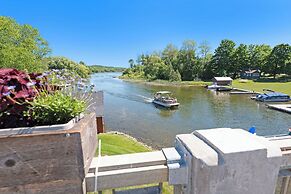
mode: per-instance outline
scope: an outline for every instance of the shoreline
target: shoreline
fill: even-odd
[[[186,81],[172,82],[164,80],[159,80],[151,81],[140,79],[134,79],[118,77],[121,81],[122,80],[126,82],[129,82],[134,83],[147,85],[154,86],[166,86],[183,87],[204,87],[207,85],[211,84],[211,82],[197,81]]]
[[[143,142],[145,141],[142,141],[142,138],[136,138],[130,135],[123,132],[118,131],[114,130],[110,131],[104,133],[106,134],[113,134],[125,136],[125,137],[134,141],[151,150],[157,150],[158,148],[153,147]]]

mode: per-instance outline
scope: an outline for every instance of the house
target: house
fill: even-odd
[[[254,69],[250,69],[248,70],[244,70],[240,73],[240,77],[243,79],[256,79],[260,78],[260,72],[261,74],[260,70]]]
[[[228,85],[232,85],[232,80],[233,82],[232,78],[228,77],[215,77],[212,79],[213,83],[214,84],[224,86]]]

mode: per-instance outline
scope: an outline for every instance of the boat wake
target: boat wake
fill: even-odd
[[[106,91],[104,91],[104,93],[120,98],[121,98],[132,101],[144,103],[152,103],[153,99],[151,98],[145,97],[147,96],[139,95],[130,94],[126,95],[121,93],[117,93]]]

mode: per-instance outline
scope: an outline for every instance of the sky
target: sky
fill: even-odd
[[[239,44],[268,44],[272,46],[282,43],[291,44],[291,0],[285,0],[171,0],[65,0],[0,0],[0,15],[12,17],[20,24],[29,24],[39,29],[41,36],[48,41],[52,51],[51,56],[64,56],[76,61],[83,61],[89,65],[93,64],[128,67],[128,59],[136,59],[139,54],[162,50],[167,44],[172,43],[179,48],[184,40],[195,40],[197,44],[208,40],[213,52],[222,39],[230,39]]]

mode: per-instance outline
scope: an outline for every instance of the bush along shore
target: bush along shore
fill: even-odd
[[[159,80],[155,80],[137,79],[132,79],[126,78],[122,76],[119,77],[119,78],[125,81],[135,83],[143,84],[147,85],[160,86],[178,86],[176,87],[184,86],[188,87],[189,86],[204,86],[209,85],[212,83],[209,81],[175,81]]]
[[[206,42],[202,42],[198,47],[195,41],[191,40],[185,40],[180,48],[178,48],[174,45],[170,44],[166,46],[166,48],[161,51],[155,52],[148,54],[141,54],[136,60],[132,59],[129,60],[130,67],[124,71],[122,77],[130,79],[162,80],[175,81],[209,80],[216,76],[228,76],[237,79],[241,71],[252,69],[259,70],[264,76],[268,74],[275,78],[280,74],[291,75],[291,46],[288,44],[280,44],[273,47],[264,44],[258,45],[253,44],[249,45],[242,44],[236,45],[236,43],[231,40],[226,39],[221,41],[220,45],[215,50],[212,54],[209,44]]]

